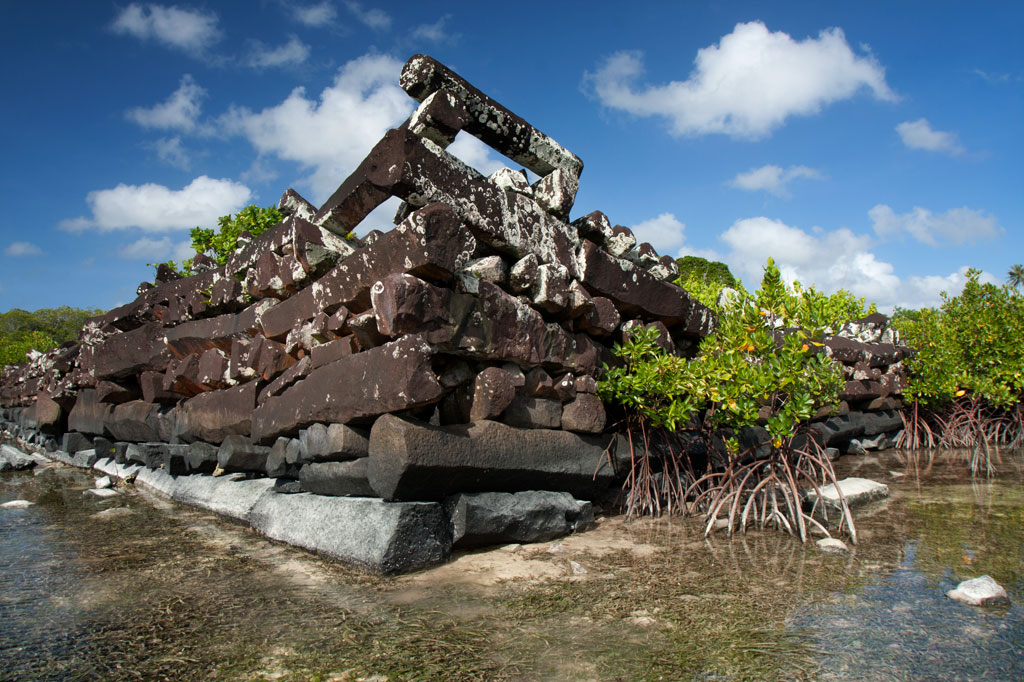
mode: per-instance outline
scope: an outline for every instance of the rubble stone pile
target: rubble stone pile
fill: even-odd
[[[161,267],[155,282],[141,284],[135,300],[89,321],[75,342],[4,371],[0,385],[4,420],[19,435],[31,435],[73,463],[162,471],[152,485],[177,499],[216,507],[210,474],[233,474],[231,481],[266,477],[234,515],[268,535],[385,571],[409,570],[446,558],[452,545],[548,538],[584,526],[593,515],[588,505],[623,480],[629,449],[609,430],[604,406],[595,394],[601,366],[614,361],[611,346],[636,325],[657,326],[666,351],[688,354],[716,323],[711,312],[670,281],[678,274],[676,263],[597,211],[570,220],[583,163],[578,157],[429,56],[415,55],[402,70],[400,84],[420,105],[401,127],[389,131],[320,208],[288,189],[278,204],[285,220],[259,236],[244,235],[224,266],[199,253],[187,278]],[[891,409],[900,387],[900,348],[872,335],[881,322],[869,320],[826,341],[828,352],[848,368],[847,400],[871,410]],[[525,171],[505,168],[486,177],[445,151],[459,133],[471,134],[540,178],[531,183]],[[365,216],[393,196],[403,200],[392,230],[355,236]],[[319,534],[378,533],[360,548],[301,539],[303,522]]]

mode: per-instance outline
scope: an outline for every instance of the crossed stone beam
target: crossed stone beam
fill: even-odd
[[[400,86],[411,96],[421,103],[435,93],[441,91],[454,95],[465,108],[469,115],[461,128],[510,159],[543,177],[557,169],[562,169],[578,180],[583,168],[581,159],[514,113],[476,88],[447,67],[429,56],[418,54],[407,60],[400,77]]]
[[[524,164],[549,173],[537,186],[554,177],[570,185],[573,196],[582,161],[431,58],[417,55],[408,62],[402,76],[404,86],[412,95],[430,98],[429,107],[422,107],[402,127],[388,131],[358,167],[320,208],[312,222],[342,235],[350,232],[374,209],[394,195],[417,209],[433,202],[449,205],[476,237],[498,251],[519,259],[533,253],[540,263],[564,266],[569,276],[580,281],[589,291],[615,300],[625,312],[642,311],[669,324],[685,323],[689,334],[705,334],[712,323],[710,313],[677,288],[658,280],[636,264],[616,257],[581,237],[577,228],[554,215],[533,197],[503,188],[444,150],[459,127],[483,137],[485,128],[495,142],[490,145],[513,159],[518,152]],[[456,93],[434,89],[448,86],[458,89]],[[471,115],[459,114],[460,102]]]

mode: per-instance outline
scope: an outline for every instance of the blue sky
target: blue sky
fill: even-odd
[[[1001,283],[1011,264],[1024,262],[1024,7],[1011,2],[708,3],[361,3],[338,0],[150,3],[58,2],[1,2],[4,104],[0,108],[0,177],[7,203],[0,219],[0,309],[68,306],[109,308],[132,299],[137,284],[153,275],[146,263],[187,256],[188,229],[250,204],[271,205],[291,186],[318,205],[334,190],[387,129],[404,121],[414,104],[396,85],[402,63],[415,52],[430,53],[577,154],[586,163],[573,217],[598,209],[671,255],[693,253],[726,261],[747,285],[756,285],[765,259],[773,255],[787,276],[829,291],[844,287],[887,308],[936,304],[940,290],[958,291],[968,265]],[[462,133],[451,150],[486,173],[504,165],[503,159]],[[358,231],[387,226],[390,207],[371,215]]]

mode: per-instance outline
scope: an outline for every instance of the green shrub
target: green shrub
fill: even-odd
[[[969,270],[963,292],[954,298],[944,293],[941,308],[916,311],[898,311],[894,318],[894,324],[907,344],[918,350],[917,355],[906,362],[909,374],[909,385],[903,395],[933,409],[948,404],[965,395],[981,398],[993,406],[1006,409],[1020,403],[1024,388],[1024,295],[1009,285],[1000,286],[979,282],[980,270]]]
[[[730,532],[741,508],[748,512],[751,499],[765,502],[756,516],[762,526],[770,519],[805,539],[807,524],[815,521],[802,511],[796,481],[803,480],[813,487],[835,476],[827,459],[808,449],[793,449],[794,435],[824,407],[835,406],[845,383],[841,368],[818,349],[811,337],[820,333],[825,321],[836,324],[841,311],[863,316],[863,308],[852,304],[849,295],[826,296],[812,289],[787,289],[774,262],[769,258],[760,290],[753,295],[741,292],[729,301],[718,318],[718,328],[701,342],[698,356],[691,360],[667,354],[656,346],[657,332],[654,328],[639,329],[613,350],[623,364],[606,368],[598,389],[603,401],[620,405],[625,411],[631,442],[640,446],[633,454],[634,467],[627,484],[627,513],[658,513],[664,502],[669,508],[693,510],[695,505],[708,516],[708,532],[726,500],[734,501],[729,508]],[[716,429],[736,430],[757,424],[761,418],[768,433],[768,461],[751,461],[752,449],[741,451],[736,437],[725,442],[724,464],[714,465],[710,457],[704,475],[694,472],[690,463],[662,454],[659,462],[652,461],[652,438],[669,444],[678,428],[696,429],[712,448]],[[782,327],[801,327],[802,331],[781,332]],[[746,512],[739,526],[746,527]],[[662,478],[654,476],[660,465]]]
[[[205,254],[221,265],[226,264],[229,256],[236,250],[238,238],[244,231],[255,237],[282,221],[285,216],[274,206],[260,208],[253,204],[233,215],[219,217],[217,229],[196,227],[190,231],[192,245],[196,252]],[[164,263],[181,275],[188,275],[192,264],[192,259],[186,259],[179,267],[173,260]],[[157,267],[161,264],[153,264]]]

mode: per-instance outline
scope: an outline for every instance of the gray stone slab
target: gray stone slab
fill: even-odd
[[[6,445],[0,446],[0,471],[19,471],[28,469],[36,466],[37,462],[34,458],[12,446]]]
[[[347,497],[327,497],[304,493],[291,495],[268,493],[260,498],[253,509],[250,520],[254,529],[269,538],[313,551],[384,574],[408,572],[445,562],[450,554],[451,541],[447,517],[438,503],[389,503],[378,499]]]
[[[888,486],[868,479],[853,477],[849,477],[838,481],[838,491],[836,483],[821,487],[821,496],[825,503],[834,507],[839,506],[840,491],[848,506],[852,507],[866,504],[870,502],[888,497],[890,493]],[[812,503],[817,499],[817,495],[813,489],[808,492],[808,498]]]
[[[217,477],[201,475],[178,476],[170,496],[173,501],[206,510],[225,517],[248,523],[253,508],[261,496],[274,486],[274,479],[265,478],[245,479],[243,475]]]
[[[161,495],[168,498],[172,498],[178,480],[160,469],[141,468],[136,475],[135,482],[136,486],[141,488]]]
[[[96,470],[109,476],[124,480],[126,479],[130,480],[134,478],[138,472],[144,468],[140,466],[132,464],[119,464],[110,458],[103,458],[94,463],[93,468]]]

